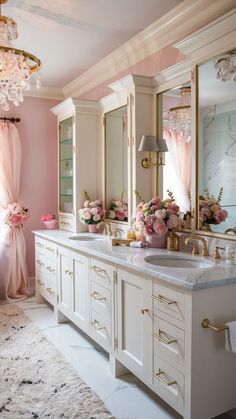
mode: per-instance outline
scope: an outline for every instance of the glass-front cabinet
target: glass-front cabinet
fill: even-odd
[[[73,175],[74,171],[73,156],[73,118],[71,117],[59,122],[59,212],[64,213],[73,214],[73,203],[74,199],[73,194],[74,189],[73,186]]]
[[[86,101],[69,98],[55,107],[51,111],[57,116],[58,124],[58,200],[59,228],[62,229],[75,232],[84,231],[85,227],[79,220],[78,213],[79,209],[83,207],[85,189],[92,196],[96,196],[96,182],[97,162],[96,151],[98,124],[99,104],[94,101]],[[88,165],[88,155],[90,160]]]

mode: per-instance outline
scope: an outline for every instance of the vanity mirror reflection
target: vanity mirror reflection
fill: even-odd
[[[199,211],[198,212],[198,228],[202,230],[212,231],[216,233],[225,233],[228,229],[232,229],[236,227],[236,172],[235,168],[236,162],[236,57],[236,51],[231,51],[225,53],[199,65],[198,70],[198,180]]]
[[[128,187],[128,169],[127,152],[128,146],[127,141],[127,106],[123,106],[105,114],[105,196],[106,218],[113,221],[128,222],[128,217],[127,191]]]
[[[172,191],[182,214],[183,215],[190,211],[191,207],[190,201],[191,179],[191,88],[190,82],[185,84],[164,92],[158,95],[159,113],[159,135],[166,140],[168,151],[165,155],[165,163],[162,167],[162,171],[163,199],[168,198],[168,190]],[[188,225],[184,226],[190,229],[190,218]]]

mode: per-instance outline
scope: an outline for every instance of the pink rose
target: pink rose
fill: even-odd
[[[54,219],[55,218],[52,214],[48,214],[45,216],[45,220],[43,221],[50,221]]]
[[[178,225],[178,218],[177,216],[173,214],[172,216],[171,214],[167,222],[167,228],[170,230],[177,227]]]
[[[168,230],[166,225],[164,221],[158,218],[156,218],[156,220],[154,222],[153,227],[154,231],[158,234],[159,237],[161,237],[165,234],[166,234]]]
[[[221,222],[225,221],[226,217],[227,219],[228,213],[226,210],[218,210],[218,211],[214,213],[214,217],[217,222],[217,223],[221,223]]]
[[[154,205],[158,207],[157,209],[161,209],[160,208],[161,201],[159,197],[154,197],[151,201],[151,205]]]
[[[43,221],[41,222],[46,221],[46,215],[42,215],[40,218],[40,221]]]
[[[145,217],[144,216],[140,211],[139,213],[138,213],[136,218],[138,222],[141,221],[143,221]]]
[[[173,203],[167,203],[166,208],[167,206],[168,211],[170,211],[174,214],[178,214],[180,209],[179,206]]]
[[[222,208],[219,206],[221,205],[215,204],[211,206],[211,210],[214,214],[215,213]]]
[[[22,219],[20,215],[14,214],[11,218],[11,223],[15,225],[23,224],[22,223]]]
[[[160,219],[164,219],[166,216],[166,210],[164,209],[160,210],[158,210],[155,212],[155,216]]]
[[[115,211],[116,217],[119,219],[117,220],[123,221],[126,217],[125,213],[122,211],[117,210]]]

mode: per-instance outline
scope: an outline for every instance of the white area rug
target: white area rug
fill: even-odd
[[[112,419],[111,415],[97,395],[80,378],[70,365],[65,361],[63,357],[34,324],[28,319],[20,308],[14,304],[0,304],[0,419],[7,419]]]

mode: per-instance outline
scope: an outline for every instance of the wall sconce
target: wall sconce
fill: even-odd
[[[145,158],[142,159],[142,167],[147,169],[157,165],[164,165],[164,159],[162,155],[158,156],[159,157],[157,162],[155,164],[152,160],[151,156],[151,152],[157,152],[161,153],[168,152],[168,148],[165,139],[158,139],[154,136],[150,135],[143,135],[140,143],[139,150],[140,151],[148,151],[149,153],[149,157]]]

